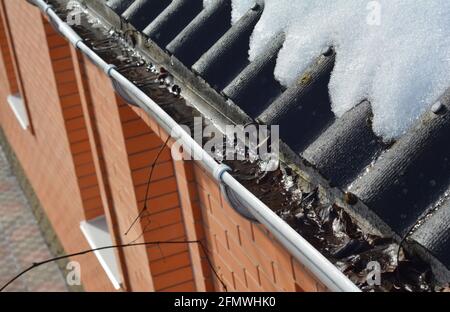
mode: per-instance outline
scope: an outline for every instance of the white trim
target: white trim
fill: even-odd
[[[95,219],[87,221],[82,221],[80,224],[80,228],[91,248],[95,249],[112,245],[112,240],[108,228],[105,216],[102,216]],[[115,254],[114,249],[111,248],[94,252],[98,260],[114,287],[114,288],[118,290],[122,288],[122,282],[118,267],[118,263]]]
[[[14,113],[21,126],[24,130],[26,130],[30,127],[29,119],[26,107],[24,102],[22,98],[19,94],[12,94],[14,95],[9,95],[7,98],[7,103],[8,101],[10,107]]]

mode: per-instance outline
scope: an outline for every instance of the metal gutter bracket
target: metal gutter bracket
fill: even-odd
[[[224,183],[223,178],[224,173],[228,172],[228,174],[232,170],[228,165],[220,164],[216,169],[213,174],[214,178],[219,182],[221,192],[228,204],[240,215],[250,221],[253,222],[260,223],[254,216],[249,209],[249,204],[241,197]]]

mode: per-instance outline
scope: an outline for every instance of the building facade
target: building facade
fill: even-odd
[[[103,242],[118,245],[131,243],[156,243],[115,249],[110,253],[92,253],[71,258],[80,264],[82,285],[86,291],[324,291],[325,287],[282,247],[263,225],[251,222],[239,215],[228,205],[216,181],[195,161],[173,159],[169,148],[173,142],[155,120],[139,108],[128,105],[117,95],[109,78],[56,32],[38,8],[22,0],[0,0],[0,45],[1,49],[0,70],[0,120],[2,144],[11,148],[10,156],[16,158],[55,234],[63,249],[61,253],[69,254],[92,248]],[[95,232],[102,228],[109,235],[102,242],[96,242]],[[149,193],[147,187],[152,161],[158,158],[152,174]]]

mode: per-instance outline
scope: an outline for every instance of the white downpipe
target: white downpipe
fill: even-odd
[[[190,151],[194,159],[202,159],[201,163],[219,182],[223,183],[248,203],[248,208],[257,220],[266,226],[285,248],[331,291],[350,292],[360,292],[361,290],[354,284],[326,258],[285,222],[227,172],[229,168],[216,162],[188,133],[159,106],[135,85],[117,71],[113,65],[107,63],[86,45],[75,31],[63,21],[58,16],[44,0],[30,0],[44,13],[52,19],[61,34],[65,36],[73,45],[84,53],[94,64],[98,66],[110,77],[120,83],[122,87],[139,100],[141,107],[151,114],[157,121],[160,126],[175,139],[182,142],[186,149]]]

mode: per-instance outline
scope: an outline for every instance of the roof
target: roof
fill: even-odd
[[[318,57],[307,72],[299,78],[298,83],[285,90],[273,75],[277,54],[284,42],[283,33],[268,43],[266,51],[250,64],[248,60],[248,49],[250,36],[264,9],[262,5],[256,5],[235,24],[231,25],[231,1],[219,1],[207,9],[203,9],[203,0],[107,0],[107,5],[132,25],[205,81],[232,105],[236,105],[248,116],[260,123],[280,125],[280,137],[289,148],[312,166],[334,187],[354,195],[370,209],[367,218],[378,218],[402,239],[407,237],[411,245],[417,245],[447,270],[450,266],[450,146],[447,141],[450,136],[450,91],[443,95],[439,103],[422,117],[411,130],[394,142],[385,143],[373,133],[371,123],[372,117],[371,104],[365,100],[340,118],[336,118],[331,109],[331,103],[328,93],[328,84],[335,60],[335,53],[331,50]]]

